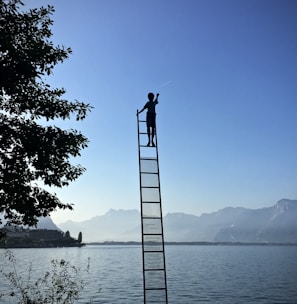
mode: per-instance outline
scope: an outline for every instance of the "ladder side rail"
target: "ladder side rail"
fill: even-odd
[[[139,179],[140,197],[141,225],[142,251],[142,261],[143,273],[145,272],[144,257],[144,236],[143,217],[142,198],[142,192],[141,190],[142,186],[141,167],[141,163],[140,138],[140,124],[139,115],[137,111],[137,119],[138,139],[138,146],[139,172]],[[144,303],[146,303],[146,295],[145,291],[146,287],[145,278],[143,274],[143,287]]]
[[[164,234],[163,223],[162,207],[161,190],[160,179],[159,160],[158,148],[157,131],[157,124],[155,124],[155,132],[156,150],[157,165],[158,177],[159,194],[160,202],[160,207],[161,225],[162,242],[163,256],[164,273],[165,283],[166,302],[167,304],[168,302],[167,281],[166,268],[165,248]]]

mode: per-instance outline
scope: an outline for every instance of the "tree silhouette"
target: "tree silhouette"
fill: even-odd
[[[78,242],[81,243],[82,241],[82,232],[79,232],[78,237]]]
[[[86,170],[79,165],[70,164],[70,158],[79,156],[82,149],[87,147],[88,139],[78,131],[74,129],[64,130],[54,125],[50,125],[48,121],[53,123],[55,119],[75,119],[79,121],[85,119],[88,111],[92,108],[89,104],[77,101],[69,101],[62,98],[66,90],[62,88],[52,88],[45,82],[44,78],[52,73],[54,66],[68,58],[72,50],[63,46],[54,46],[50,39],[52,35],[50,27],[53,23],[51,16],[55,9],[51,6],[32,9],[26,12],[21,11],[23,4],[20,0],[0,0],[0,148],[0,211],[6,220],[14,224],[36,225],[39,216],[46,216],[55,209],[73,209],[72,204],[61,202],[56,195],[51,193],[45,189],[44,185],[60,187],[66,186],[80,176]]]

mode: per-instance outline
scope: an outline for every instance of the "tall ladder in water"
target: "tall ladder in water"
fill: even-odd
[[[141,121],[137,112],[138,134],[139,168],[140,188],[141,215],[142,237],[142,248],[143,272],[144,304],[157,303],[168,303],[165,257],[164,245],[163,224],[160,185],[158,154],[158,149],[157,134],[155,134],[155,147],[147,147],[148,138],[145,119]]]

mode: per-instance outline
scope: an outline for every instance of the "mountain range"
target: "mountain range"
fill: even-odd
[[[169,213],[163,218],[164,228],[164,235],[165,241],[172,242],[221,242],[292,243],[297,243],[297,200],[282,199],[273,206],[259,209],[250,209],[239,207],[227,207],[215,212],[198,216],[182,213]],[[71,235],[77,235],[81,231],[83,235],[83,242],[124,241],[141,241],[140,214],[138,210],[115,210],[111,209],[105,214],[100,216],[96,216],[88,220],[80,222],[68,221],[57,226],[64,231],[70,231]]]
[[[30,227],[31,230],[41,229],[50,230],[60,230],[52,220],[49,215],[46,217],[42,217],[38,218],[38,222],[36,227]],[[7,222],[4,218],[2,213],[1,215],[0,213],[0,219],[2,223],[0,226],[0,228],[4,226]],[[24,228],[28,228],[28,226],[23,226]]]

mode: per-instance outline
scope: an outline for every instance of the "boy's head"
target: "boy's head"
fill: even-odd
[[[148,97],[149,101],[153,101],[154,99],[154,94],[152,93],[148,93]]]

